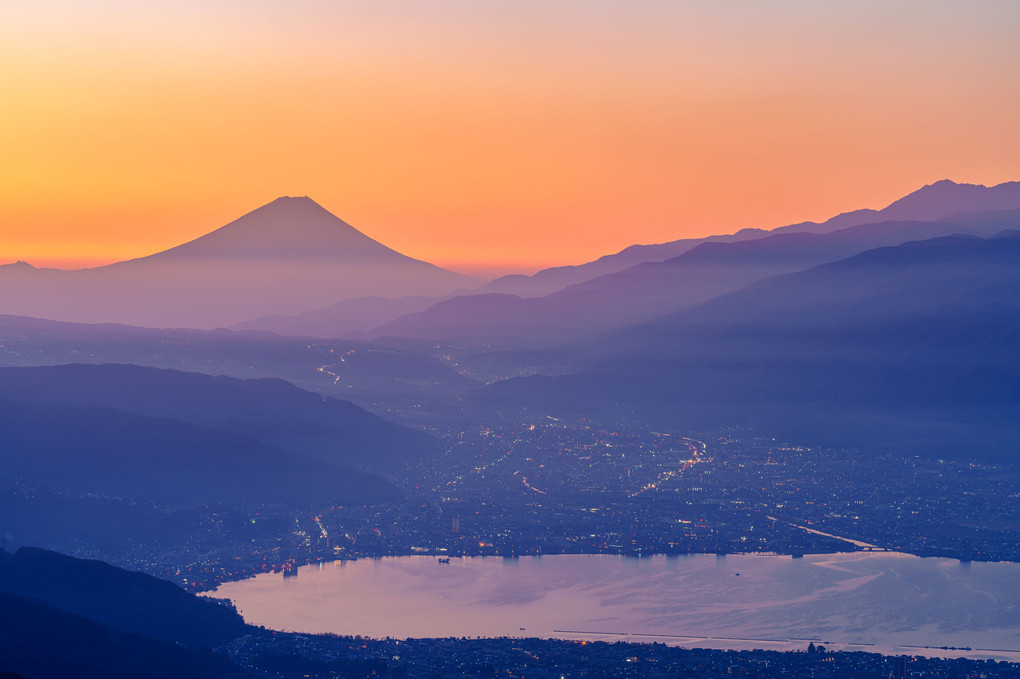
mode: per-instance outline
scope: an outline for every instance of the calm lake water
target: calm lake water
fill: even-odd
[[[210,595],[232,599],[248,622],[282,630],[379,637],[518,636],[666,642],[674,645],[725,648],[804,649],[810,639],[832,647],[892,653],[1020,659],[1020,565],[1007,563],[970,563],[889,553],[849,553],[802,557],[747,555],[633,558],[599,555],[451,559],[448,565],[426,556],[391,557],[301,567],[296,578],[271,573],[223,585]],[[924,650],[923,646],[971,647],[972,652]]]

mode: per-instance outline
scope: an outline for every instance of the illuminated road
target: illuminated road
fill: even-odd
[[[683,440],[688,447],[691,453],[691,458],[680,461],[678,469],[668,471],[663,473],[653,482],[647,484],[638,490],[630,494],[630,497],[635,497],[647,491],[655,489],[664,483],[678,476],[698,464],[707,460],[706,451],[706,445],[704,442],[682,436],[678,438]],[[651,432],[661,436],[671,436],[668,434],[663,434],[656,432]]]
[[[786,521],[782,521],[786,524],[804,531],[810,533],[846,542],[859,547],[867,548],[873,551],[889,551],[884,548],[868,543],[824,532],[805,526]],[[774,521],[781,521],[780,519],[770,516],[766,516],[767,519]]]
[[[547,495],[548,493],[532,486],[528,481],[527,477],[521,475],[521,479],[524,486],[533,491],[540,494]],[[514,475],[517,476],[520,472],[519,470],[514,472]]]

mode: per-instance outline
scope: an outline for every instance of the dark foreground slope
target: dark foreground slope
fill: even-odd
[[[550,411],[609,409],[661,425],[700,427],[753,424],[773,433],[832,444],[893,445],[928,453],[1015,461],[1020,436],[1020,232],[1014,231],[992,238],[948,237],[871,250],[846,260],[775,278],[682,312],[600,338],[587,346],[594,366],[578,374],[556,378],[530,378],[499,383],[478,396],[484,403],[506,407],[519,402]]]
[[[0,401],[0,461],[4,476],[69,494],[92,494],[171,504],[207,503],[248,504],[283,503],[301,506],[316,503],[338,504],[375,502],[392,498],[398,493],[387,482],[349,467],[341,467],[277,449],[233,432],[211,429],[176,420],[140,416],[93,406],[82,407]]]
[[[250,631],[237,613],[223,604],[188,594],[172,583],[139,573],[129,572],[98,561],[82,560],[35,548],[23,548],[13,555],[0,551],[0,672],[15,672],[29,679],[63,677],[133,679],[143,677],[193,677],[197,679],[239,679],[252,676],[231,663],[226,657],[213,653],[209,647],[222,645]]]
[[[13,672],[28,679],[129,679],[183,677],[195,679],[241,679],[254,676],[232,664],[229,660],[201,647],[185,647],[124,632],[83,617],[71,614],[34,599],[8,594],[0,595],[0,671]]]
[[[280,379],[248,380],[128,365],[73,365],[0,369],[0,399],[73,406],[100,406],[138,415],[179,420],[204,427],[232,432],[296,453],[333,463],[359,466],[423,458],[438,454],[438,443],[428,435],[382,419],[349,402],[315,395]]]
[[[225,643],[245,633],[247,627],[236,612],[221,602],[189,594],[173,583],[138,572],[130,572],[99,561],[73,558],[52,551],[29,547],[23,547],[12,555],[0,555],[0,592],[32,598],[121,630],[176,644],[215,646]]]

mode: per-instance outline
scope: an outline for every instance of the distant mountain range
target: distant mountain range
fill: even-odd
[[[257,318],[233,327],[312,337],[415,338],[475,343],[512,344],[516,341],[558,342],[668,313],[737,289],[753,281],[839,259],[870,248],[952,233],[988,235],[1015,224],[1020,204],[1020,181],[986,187],[943,180],[918,190],[880,210],[863,209],[843,214],[821,223],[805,222],[770,230],[746,229],[734,234],[681,240],[655,245],[635,245],[587,264],[546,269],[531,276],[506,276],[467,293],[438,299],[419,296],[385,300],[374,298],[351,300],[299,314]],[[840,232],[830,239],[813,238]]]
[[[150,256],[96,268],[71,271],[37,269],[23,262],[0,266],[0,313],[82,322],[115,322],[141,326],[211,328],[227,326],[260,316],[311,310],[351,298],[369,296],[444,295],[454,290],[475,287],[480,281],[407,257],[367,237],[308,198],[281,197],[196,240]]]
[[[637,265],[670,260],[709,243],[734,244],[787,233],[824,233],[869,223],[893,221],[939,221],[955,223],[958,214],[1020,208],[1020,181],[988,187],[943,181],[922,188],[881,210],[857,210],[820,223],[805,222],[772,230],[746,229],[734,234],[630,247],[587,264],[546,269],[531,276],[507,276],[478,289],[480,281],[407,257],[369,238],[307,198],[282,197],[198,239],[150,256],[96,268],[68,271],[35,268],[22,262],[0,266],[0,313],[88,323],[111,322],[150,327],[234,328],[333,338],[356,332],[361,336],[445,337],[461,333],[447,321],[461,303],[471,312],[486,309],[469,336],[491,338],[505,333],[502,327],[487,327],[486,315],[518,327],[542,322],[511,297],[541,298],[597,278],[621,273]],[[471,289],[482,301],[446,303],[445,298]],[[670,311],[669,305],[648,310],[657,314]],[[435,303],[445,305],[433,312],[427,308]],[[425,312],[425,317],[401,317]]]
[[[965,441],[988,457],[1003,454],[1015,435],[1017,333],[1015,229],[1020,228],[1020,182],[985,187],[942,181],[915,192],[878,211],[862,210],[828,220],[646,249],[658,257],[674,246],[686,251],[661,261],[645,261],[536,297],[491,292],[451,297],[376,327],[376,341],[285,337],[263,331],[267,325],[312,336],[431,302],[431,295],[351,299],[300,314],[264,318],[260,331],[157,330],[116,325],[76,324],[0,315],[0,366],[119,362],[245,377],[281,377],[304,387],[412,420],[421,412],[459,417],[463,409],[535,407],[547,412],[605,408],[681,429],[747,423],[797,438],[960,450]],[[91,427],[114,427],[113,418],[152,418],[172,437],[234,436],[226,450],[267,460],[286,453],[310,463],[356,465],[363,457],[389,464],[417,457],[393,452],[432,449],[415,432],[369,426],[365,414],[278,383],[237,384],[155,374],[102,366],[103,380],[88,372],[96,366],[76,366],[31,373],[32,386],[20,381],[26,373],[0,373],[0,397],[9,413],[10,437],[25,436],[24,423],[42,421],[59,407],[84,441]],[[266,253],[275,232],[268,228],[233,230],[202,243],[165,253],[166,258],[230,260],[242,232],[252,239],[236,256],[247,265]],[[502,381],[482,390],[480,381],[545,371],[560,377]],[[354,237],[360,259],[391,257]],[[60,439],[32,441],[57,455]],[[313,258],[313,253],[296,247],[285,256]],[[140,421],[124,421],[125,431],[141,430]]]
[[[633,245],[617,253],[604,256],[592,262],[574,266],[561,266],[542,270],[530,276],[511,275],[497,279],[479,289],[478,293],[496,292],[528,297],[543,296],[572,285],[597,277],[618,272],[640,263],[662,261],[678,256],[705,242],[732,242],[755,239],[772,234],[796,232],[824,233],[863,224],[885,221],[933,221],[964,213],[988,210],[1014,209],[1020,207],[1020,182],[1009,182],[992,187],[956,183],[950,180],[942,180],[926,186],[896,201],[882,210],[862,209],[839,215],[821,223],[803,222],[773,229],[747,228],[734,234],[695,239],[682,239],[662,244],[646,245]]]
[[[802,270],[822,263],[835,261],[872,248],[952,234],[988,235],[1020,222],[1020,210],[1003,212],[957,215],[952,222],[884,222],[867,224],[821,233],[786,231],[751,240],[703,243],[685,253],[662,262],[648,262],[564,288],[545,297],[529,298],[497,294],[458,296],[376,328],[369,334],[380,336],[417,337],[465,341],[495,341],[508,337],[547,342],[570,340],[680,310],[775,275]]]
[[[1020,231],[1010,230],[991,238],[948,236],[873,249],[840,261],[772,278],[685,310],[574,345],[573,352],[589,367],[561,377],[532,377],[499,382],[474,395],[475,402],[502,410],[525,407],[549,413],[623,412],[656,426],[692,429],[726,426],[750,426],[799,441],[1016,462],[1020,431]]]

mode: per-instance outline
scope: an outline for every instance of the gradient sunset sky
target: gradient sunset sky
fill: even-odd
[[[1018,0],[914,1],[727,0],[307,1],[275,2],[214,0],[163,2],[0,2],[0,264],[22,258],[37,265],[82,266],[146,255],[204,234],[281,195],[307,195],[372,237],[406,254],[469,273],[583,262],[626,246],[804,221],[863,207],[879,208],[922,185],[944,178],[987,185],[1020,179],[1020,8]]]

